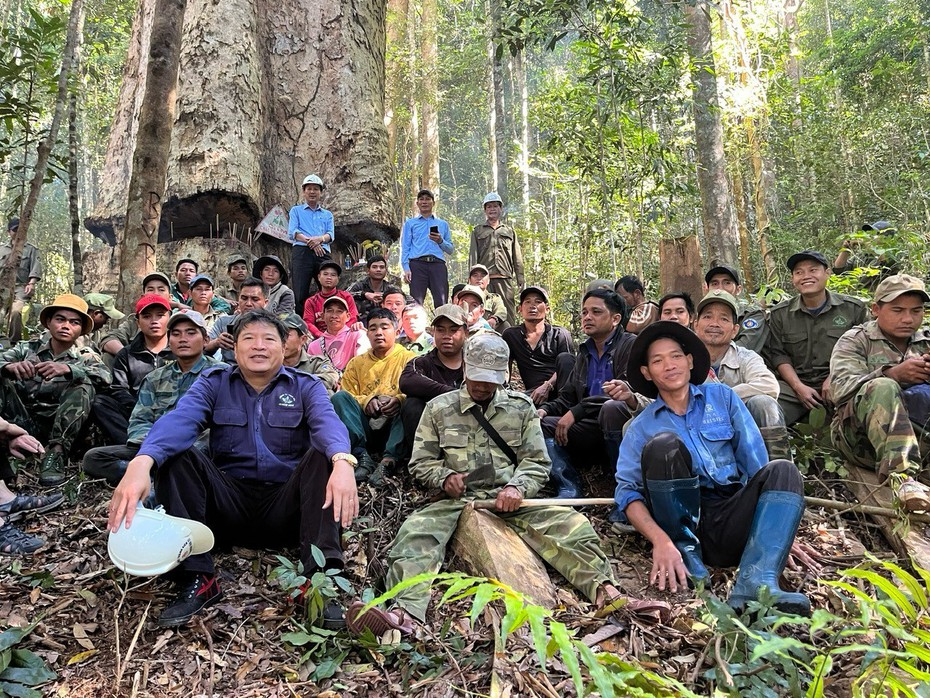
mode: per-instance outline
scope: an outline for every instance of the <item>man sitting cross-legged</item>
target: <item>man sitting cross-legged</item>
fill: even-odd
[[[190,310],[172,315],[167,321],[168,345],[174,360],[148,373],[139,388],[137,400],[129,418],[126,438],[124,444],[94,448],[84,454],[83,469],[90,477],[103,478],[111,485],[117,485],[125,472],[128,462],[137,455],[139,448],[156,420],[174,408],[179,400],[207,368],[223,365],[215,359],[204,354],[207,332],[203,317],[195,311]]]
[[[343,563],[339,524],[348,525],[359,513],[348,435],[335,413],[319,379],[283,366],[286,328],[277,317],[262,309],[243,313],[234,330],[237,367],[208,369],[171,411],[155,423],[115,491],[108,508],[108,530],[115,531],[120,525],[131,526],[138,502],[149,494],[151,472],[154,467],[156,496],[168,514],[200,521],[212,529],[219,546],[277,547],[299,542],[301,561],[308,576],[318,569],[311,550],[314,545],[324,554],[326,569],[340,569]],[[222,597],[211,554],[192,555],[180,563],[177,598],[159,615],[160,627],[185,625],[193,616]],[[210,430],[209,456],[192,446],[205,429]],[[342,610],[332,604],[323,615],[332,626],[340,623]]]
[[[415,433],[427,403],[434,398],[458,389],[463,382],[462,354],[467,335],[467,319],[465,311],[458,306],[450,303],[436,308],[432,325],[435,348],[425,355],[416,357],[407,363],[400,376],[399,387],[405,397],[401,410],[401,417],[404,428],[404,455],[409,457],[412,450]]]
[[[86,301],[72,294],[62,294],[40,312],[40,322],[49,332],[48,338],[23,341],[0,355],[0,401],[4,418],[24,428],[30,433],[49,444],[40,468],[39,481],[42,486],[58,485],[66,479],[65,469],[72,446],[89,416],[96,389],[102,389],[110,383],[110,373],[97,352],[87,348],[80,349],[75,345],[79,337],[92,331],[94,322],[88,314]]]
[[[783,459],[792,460],[784,416],[777,400],[779,389],[777,378],[766,366],[760,355],[749,349],[737,345],[734,338],[739,329],[738,319],[739,308],[737,299],[726,291],[716,290],[709,293],[698,303],[694,330],[709,352],[712,372],[707,381],[718,381],[731,387],[745,404],[761,432],[770,460]]]
[[[446,545],[454,533],[463,508],[473,499],[494,499],[497,513],[531,548],[593,602],[601,604],[620,595],[613,585],[610,565],[587,518],[571,509],[551,506],[520,509],[522,499],[534,496],[547,481],[549,464],[540,425],[531,400],[524,394],[502,388],[507,379],[509,351],[505,342],[493,333],[475,335],[466,342],[464,353],[465,386],[432,400],[427,406],[418,429],[410,469],[415,478],[428,487],[442,489],[447,497],[412,514],[402,525],[389,553],[386,589],[420,574],[438,572],[444,558]],[[351,631],[359,634],[369,629],[378,637],[392,627],[408,633],[414,629],[411,617],[424,622],[430,597],[430,584],[418,584],[399,592],[390,611],[373,608],[362,614],[363,602],[354,602],[347,611],[347,622]],[[475,415],[479,414],[513,451],[513,459],[501,449]],[[489,465],[494,477],[479,484],[466,481],[468,474]]]
[[[798,614],[810,614],[810,602],[804,594],[781,591],[778,581],[792,547],[804,507],[802,478],[794,464],[786,460],[769,461],[760,433],[743,403],[730,387],[719,383],[705,383],[710,367],[709,354],[701,341],[689,328],[662,320],[641,331],[629,354],[628,381],[635,392],[657,399],[630,423],[620,447],[615,498],[619,510],[653,545],[651,583],[673,590],[709,577],[705,564],[740,567],[728,602],[738,610],[758,598],[760,589],[766,585],[777,609]]]
[[[148,374],[174,358],[168,345],[168,321],[171,311],[169,302],[160,295],[145,295],[136,303],[135,311],[140,331],[129,344],[118,352],[113,362],[111,385],[96,394],[93,405],[93,420],[103,433],[108,445],[126,444],[129,418],[135,406],[140,387]]]
[[[373,484],[379,484],[384,471],[391,472],[402,457],[403,425],[400,414],[404,396],[399,387],[399,378],[404,367],[414,354],[396,343],[397,320],[389,310],[381,308],[370,312],[366,319],[368,339],[372,347],[369,351],[350,360],[342,377],[341,390],[333,396],[332,401],[336,412],[348,429],[352,444],[352,452],[358,459],[360,464],[355,473],[357,480],[361,482],[371,477]],[[375,465],[368,447],[375,433],[387,430],[387,440],[380,463]]]
[[[837,341],[832,353],[830,365],[829,393],[837,408],[832,425],[833,442],[846,458],[858,465],[877,469],[881,477],[889,477],[892,490],[906,510],[924,511],[930,508],[930,489],[913,478],[928,474],[923,457],[930,448],[927,437],[930,420],[930,331],[922,328],[926,304],[930,299],[923,281],[908,275],[892,275],[878,284],[872,309],[874,319],[848,331]]]

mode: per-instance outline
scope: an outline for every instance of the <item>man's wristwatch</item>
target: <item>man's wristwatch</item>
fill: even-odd
[[[354,467],[358,465],[358,461],[356,457],[350,453],[337,453],[332,456],[331,461],[334,465],[338,460],[344,460],[350,463]]]

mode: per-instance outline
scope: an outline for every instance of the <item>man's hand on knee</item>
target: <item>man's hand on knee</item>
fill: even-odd
[[[358,495],[353,465],[343,460],[337,460],[333,465],[333,469],[326,487],[326,497],[324,502],[323,509],[333,507],[334,520],[348,527],[357,516],[359,511]]]

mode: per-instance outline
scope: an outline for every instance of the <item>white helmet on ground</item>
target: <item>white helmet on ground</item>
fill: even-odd
[[[303,179],[302,188],[309,184],[315,184],[319,186],[322,190],[326,189],[322,180],[318,175],[314,174],[310,174]]]
[[[503,200],[497,192],[489,192],[484,198],[483,203],[483,207],[489,203],[495,202],[501,204],[503,207]]]
[[[130,529],[121,524],[116,533],[110,533],[108,540],[108,554],[116,567],[130,574],[140,576],[156,576],[168,572],[189,556],[207,552],[213,548],[214,536],[210,528],[199,522],[166,514],[161,506],[154,510],[143,508],[137,508]]]

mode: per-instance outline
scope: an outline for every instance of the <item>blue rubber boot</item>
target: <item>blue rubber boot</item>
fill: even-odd
[[[651,513],[654,520],[667,534],[681,554],[692,583],[707,579],[709,574],[702,559],[701,545],[697,535],[698,522],[700,513],[700,490],[697,477],[668,480],[647,480],[646,484],[651,505]]]
[[[554,438],[546,438],[545,443],[552,463],[550,475],[550,481],[557,489],[556,498],[577,498],[581,496],[581,488],[579,475],[572,465],[568,451],[556,442]]]
[[[749,601],[757,600],[760,588],[766,586],[771,595],[774,607],[782,612],[810,617],[811,607],[808,597],[804,594],[784,591],[779,588],[779,578],[785,566],[804,508],[804,500],[800,494],[786,491],[765,491],[759,498],[748,539],[742,555],[737,576],[728,603],[734,610],[741,611]]]

